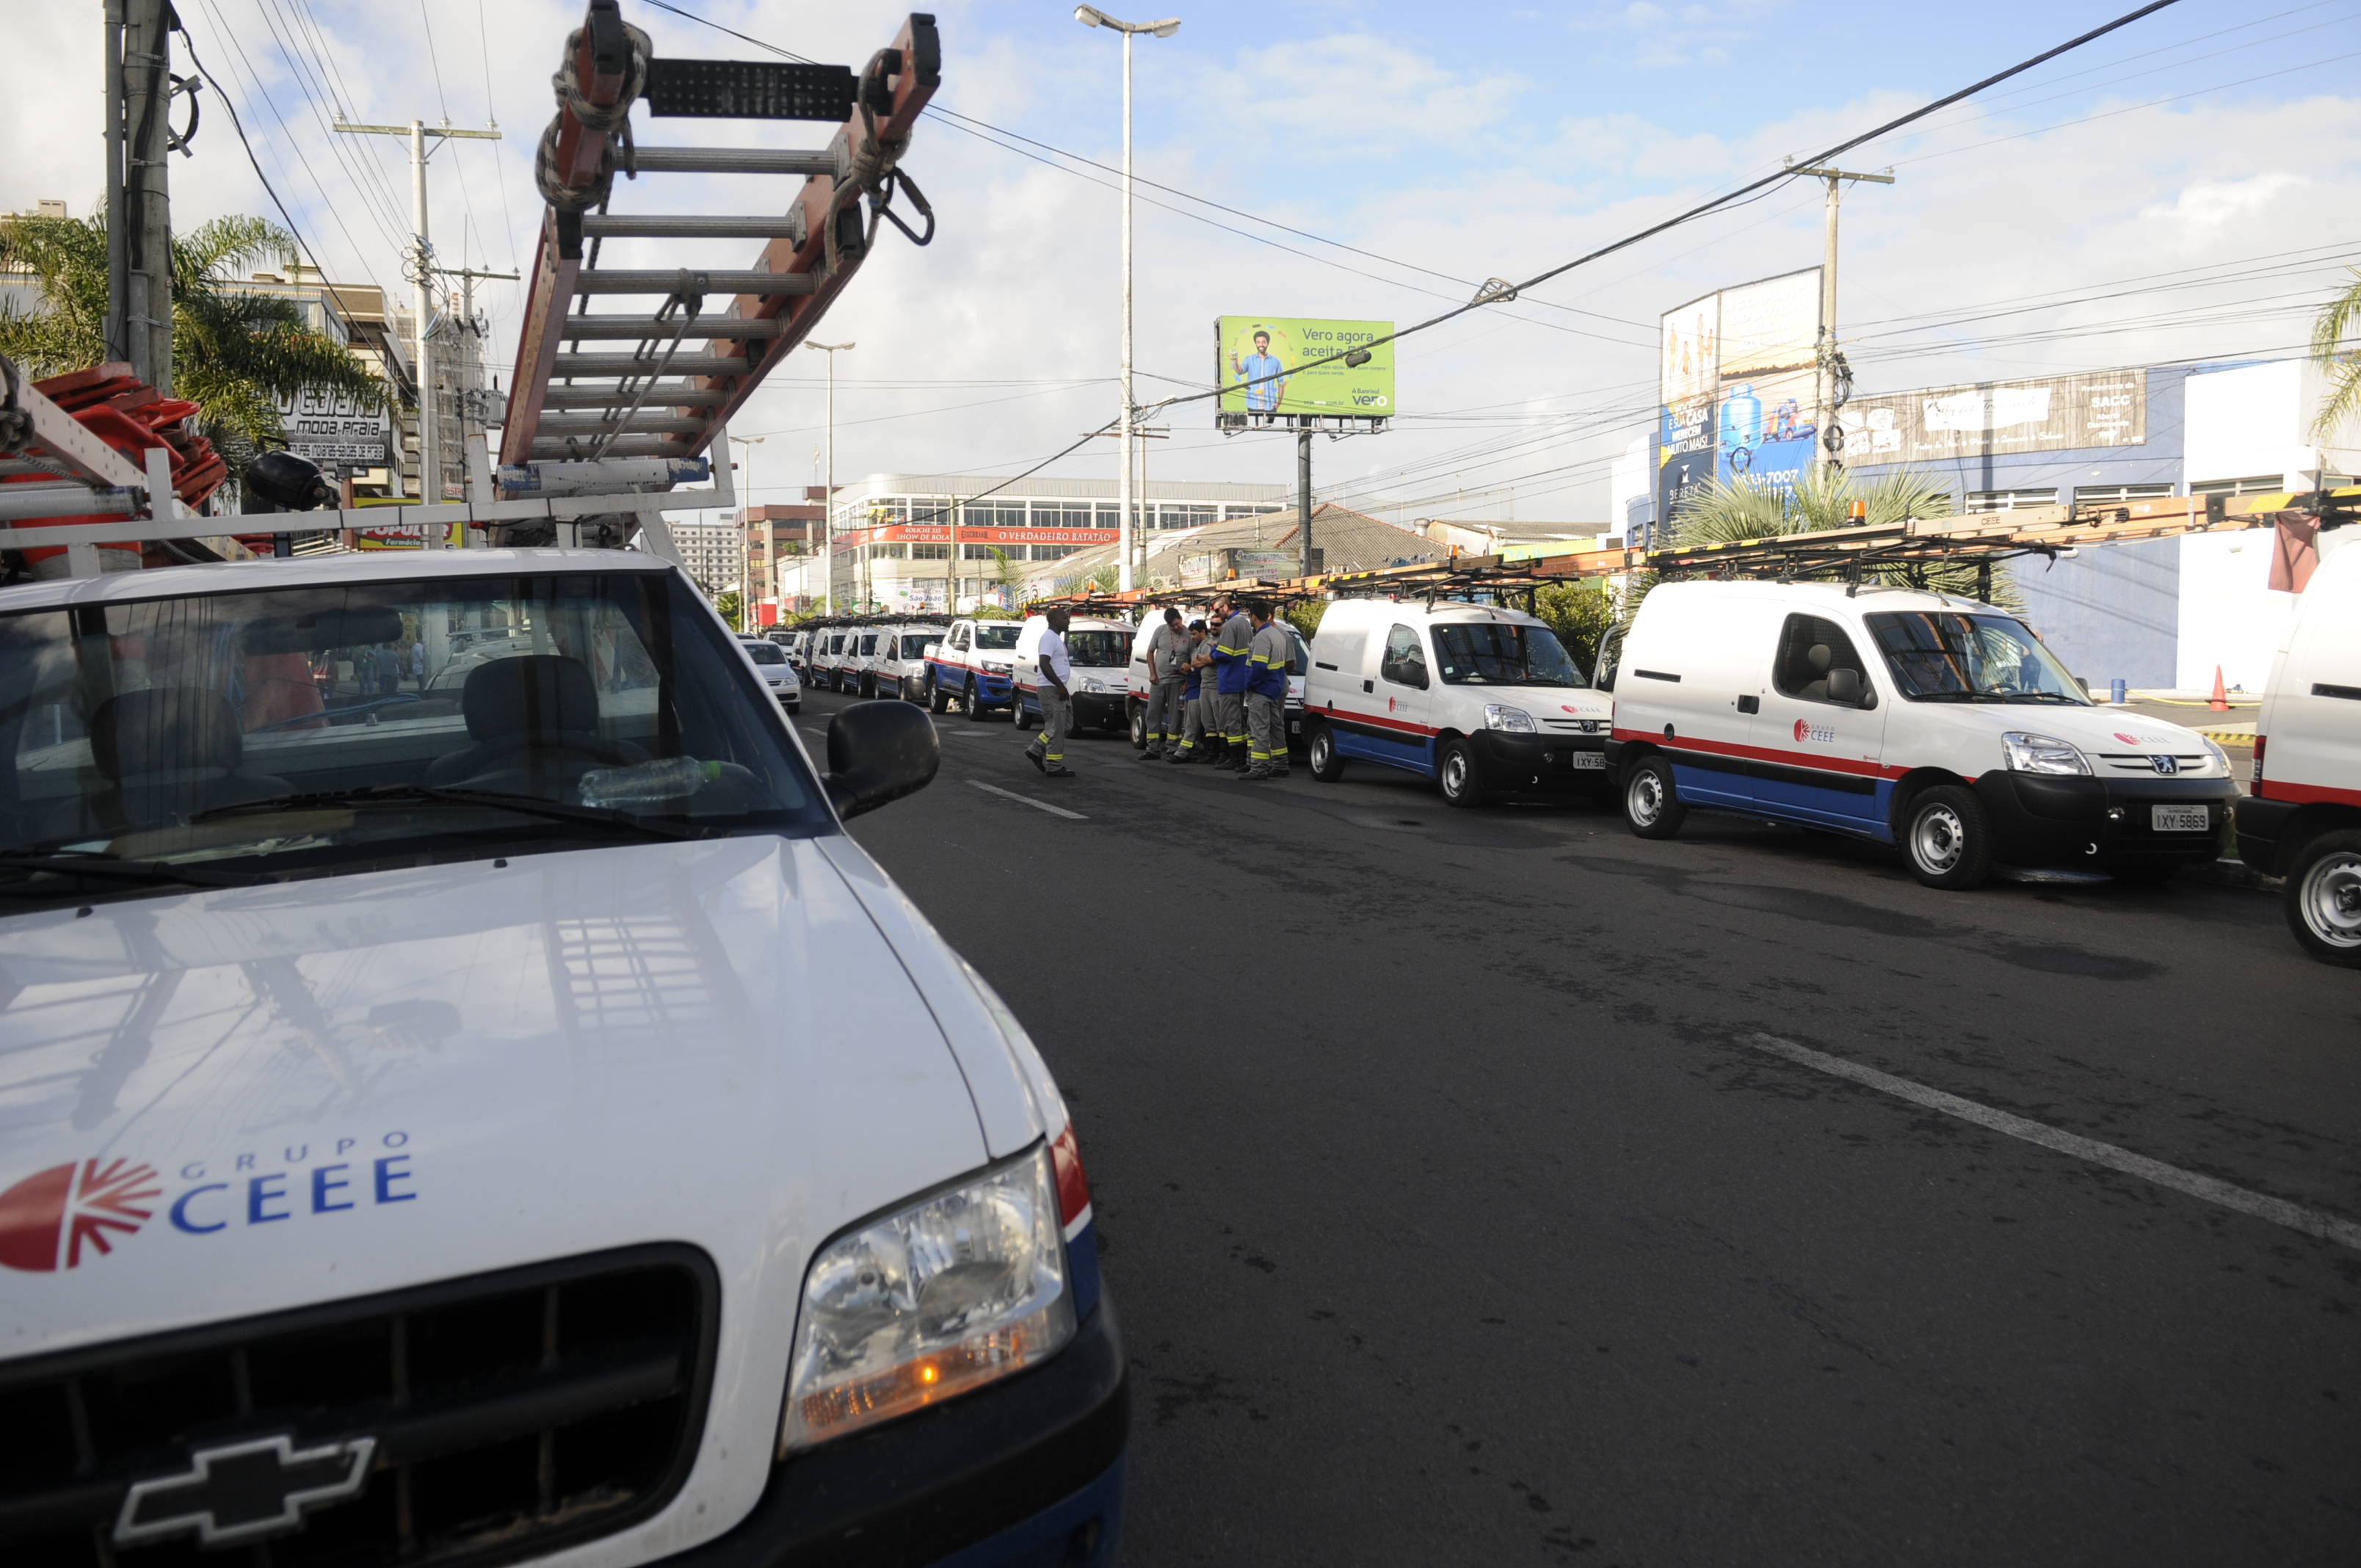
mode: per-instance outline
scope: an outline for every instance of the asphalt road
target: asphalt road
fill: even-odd
[[[1828,838],[1698,816],[1674,842],[1636,840],[1613,814],[1580,806],[1452,810],[1419,784],[1361,765],[1342,783],[1242,784],[1210,770],[1139,763],[1120,739],[1076,742],[1073,782],[1045,781],[1020,759],[1022,732],[950,715],[937,783],[852,830],[1016,1006],[1072,1099],[1135,1381],[1126,1563],[2354,1563],[2361,1544],[2361,1230],[2329,1241],[2251,1212],[2278,1199],[2300,1224],[2361,1221],[2361,977],[2301,957],[2268,894],[2217,886],[2004,882],[1965,895],[1924,891],[1879,854]],[[1904,1098],[1927,1087],[2169,1166],[2134,1175]],[[815,743],[840,699],[812,694],[802,721]],[[1876,1087],[1836,1075],[1849,1063],[1892,1076]],[[2210,1201],[2177,1172],[2216,1179]]]

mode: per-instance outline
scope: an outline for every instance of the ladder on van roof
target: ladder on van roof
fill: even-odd
[[[923,246],[933,236],[932,209],[901,166],[917,119],[940,82],[940,44],[932,16],[916,13],[861,70],[792,60],[707,60],[656,56],[646,34],[623,21],[619,0],[590,0],[583,26],[568,37],[558,78],[558,112],[541,141],[535,173],[545,204],[500,450],[502,488],[577,488],[600,477],[660,487],[703,475],[696,464],[771,369],[809,334],[865,260],[884,221]],[[826,148],[797,150],[638,144],[630,119],[638,105],[652,118],[804,120],[837,125]],[[785,203],[746,201],[743,215],[610,210],[616,191],[661,192],[668,175],[799,176],[803,183]],[[695,258],[689,241],[760,240],[746,266],[721,269]],[[664,241],[664,265],[604,265],[609,242]],[[893,207],[897,192],[926,226],[914,232]]]

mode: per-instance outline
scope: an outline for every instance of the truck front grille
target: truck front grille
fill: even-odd
[[[477,1568],[617,1530],[660,1509],[686,1480],[702,1428],[718,1321],[719,1284],[709,1258],[691,1246],[639,1247],[0,1365],[0,1560],[13,1568],[175,1568],[183,1563],[245,1568]],[[324,1484],[347,1495],[310,1503],[286,1497]]]

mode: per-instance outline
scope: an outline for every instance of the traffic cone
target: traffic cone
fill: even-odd
[[[2212,711],[2221,712],[2229,710],[2222,669],[2217,663],[2215,679],[2209,707]]]

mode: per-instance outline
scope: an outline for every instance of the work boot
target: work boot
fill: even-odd
[[[1220,751],[1213,766],[1218,771],[1234,771],[1242,767],[1245,760],[1236,754],[1233,749],[1224,746]]]
[[[1052,766],[1049,766],[1044,769],[1045,776],[1050,778],[1071,778],[1077,776],[1073,770],[1069,769],[1061,763]]]
[[[1185,763],[1193,760],[1193,752],[1188,749],[1176,747],[1166,752],[1165,761],[1170,763],[1176,764]]]
[[[1038,742],[1027,748],[1024,754],[1027,761],[1038,770],[1046,772],[1045,754],[1045,748]]]
[[[1272,774],[1268,763],[1261,762],[1255,762],[1237,774],[1238,780],[1244,782],[1260,782],[1268,780]]]
[[[1152,762],[1160,760],[1162,756],[1160,745],[1152,741],[1137,753],[1138,760],[1145,762]]]

